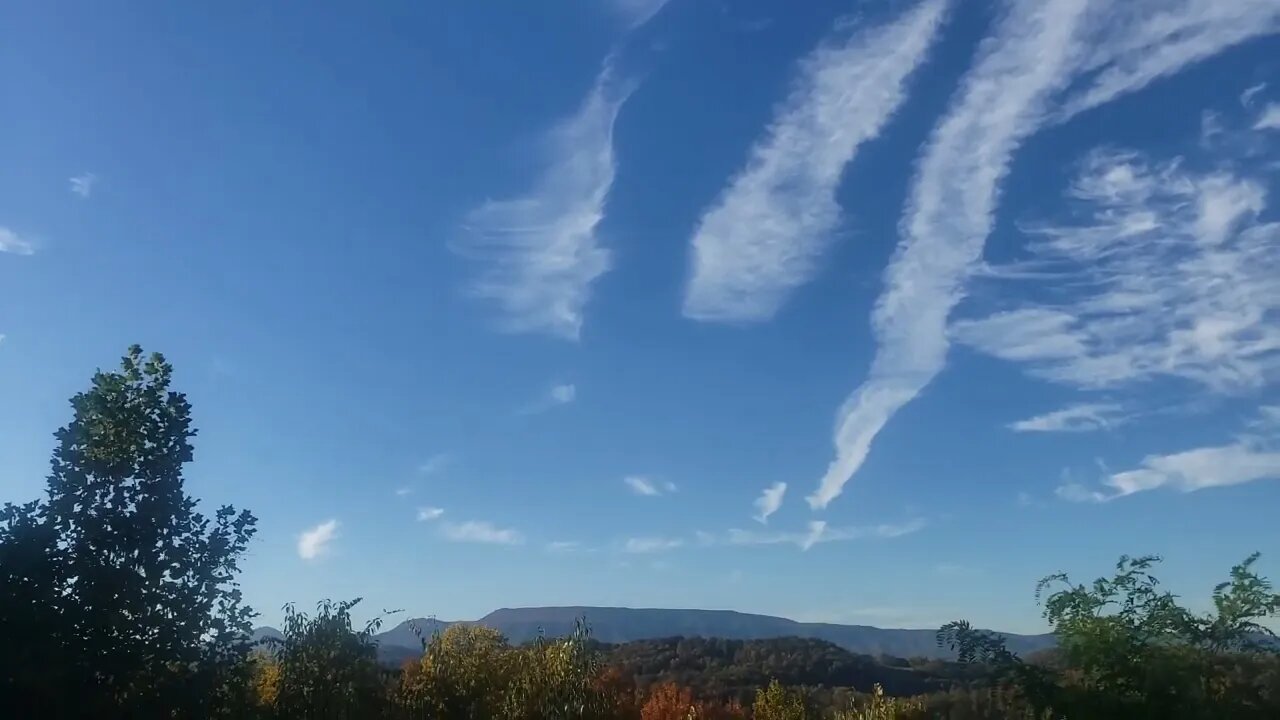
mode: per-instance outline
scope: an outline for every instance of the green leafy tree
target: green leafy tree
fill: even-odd
[[[767,687],[757,691],[756,698],[753,707],[753,720],[806,720],[806,710],[803,697],[796,691],[785,687],[775,679],[771,681]]]
[[[938,641],[957,650],[961,660],[989,663],[1020,689],[1038,710],[1049,709],[1071,718],[1154,718],[1194,720],[1214,718],[1280,718],[1280,698],[1258,684],[1261,672],[1248,680],[1230,669],[1242,665],[1263,668],[1276,658],[1275,634],[1259,621],[1280,615],[1280,596],[1273,592],[1272,583],[1254,573],[1257,553],[1232,569],[1230,579],[1214,588],[1214,611],[1202,617],[1181,606],[1174,595],[1162,589],[1152,571],[1159,557],[1120,558],[1113,576],[1078,585],[1062,574],[1048,576],[1037,585],[1037,596],[1058,639],[1061,672],[1024,662],[1005,648],[1002,639],[958,621],[940,629]]]
[[[506,701],[505,717],[509,720],[609,720],[616,717],[618,697],[600,684],[603,672],[598,653],[590,644],[590,628],[582,618],[575,622],[575,631],[565,638],[548,639],[540,636],[530,645],[517,649],[513,661],[515,669]]]
[[[504,696],[512,679],[514,653],[498,631],[482,626],[454,625],[432,636],[421,659],[407,664],[401,673],[399,693],[404,706],[423,716],[447,720],[469,720],[473,718],[494,718],[499,716],[504,703]]]
[[[43,685],[24,675],[8,694],[17,701],[48,700],[69,699],[67,712],[93,717],[204,717],[229,708],[231,690],[241,687],[253,612],[243,604],[237,581],[238,563],[256,529],[253,515],[224,505],[210,518],[196,511],[197,502],[185,493],[182,468],[193,458],[191,408],[184,395],[170,389],[173,367],[158,353],[145,358],[140,347],[132,346],[116,372],[96,372],[89,389],[72,397],[73,420],[57,432],[45,501],[6,508],[0,518],[0,575],[5,581],[0,627],[16,658],[41,658],[49,679]],[[19,630],[27,622],[39,633]]]
[[[376,660],[376,644],[373,637],[382,622],[375,618],[358,631],[353,628],[350,610],[360,602],[358,598],[350,601],[336,602],[325,600],[318,603],[314,617],[300,612],[291,604],[284,607],[285,617],[281,639],[273,643],[278,676],[275,680],[274,710],[278,718],[317,720],[353,720],[380,717],[389,707],[390,689]]]

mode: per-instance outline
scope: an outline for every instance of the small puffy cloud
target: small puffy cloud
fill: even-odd
[[[446,539],[453,542],[511,545],[520,545],[524,543],[523,535],[514,529],[497,527],[491,523],[483,521],[468,521],[459,523],[444,523],[441,527],[441,535]]]
[[[546,548],[549,552],[558,553],[566,553],[578,551],[582,549],[581,543],[574,541],[553,541],[546,544]]]
[[[412,493],[413,489],[410,487],[404,486],[405,487],[400,487],[395,490],[394,494],[401,497],[406,496]]]
[[[754,505],[757,510],[756,520],[763,524],[767,523],[768,518],[781,507],[787,484],[783,482],[776,482],[763,491],[760,497],[754,501]]]
[[[651,537],[639,537],[628,539],[623,547],[627,553],[650,553],[663,552],[676,549],[684,545],[684,541],[677,538]]]
[[[657,496],[674,493],[678,489],[676,485],[669,481],[656,481],[645,476],[637,475],[624,477],[623,481],[635,494],[643,496]]]
[[[34,245],[30,240],[19,235],[17,232],[5,227],[0,226],[0,253],[8,253],[20,255],[30,255],[34,254]]]
[[[576,399],[576,386],[571,383],[563,383],[551,386],[542,396],[515,412],[519,415],[531,415],[546,412],[555,408],[573,403]]]
[[[69,185],[71,192],[81,197],[86,199],[90,196],[97,179],[93,173],[85,172],[69,179]]]
[[[1095,404],[1088,403],[1075,405],[1012,423],[1008,427],[1017,432],[1085,432],[1108,429],[1123,423],[1127,419],[1121,413],[1121,406],[1114,404]]]
[[[436,520],[442,516],[445,512],[444,508],[434,507],[420,507],[417,512],[417,520],[421,522]]]
[[[565,404],[573,402],[576,397],[576,387],[572,384],[559,384],[552,387],[549,394],[550,400],[556,404]]]
[[[298,538],[297,545],[297,551],[300,557],[305,560],[313,560],[327,553],[330,545],[337,536],[337,531],[339,524],[336,519],[330,519],[315,526],[301,533]]]

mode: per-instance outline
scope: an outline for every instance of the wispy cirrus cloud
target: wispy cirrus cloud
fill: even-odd
[[[771,531],[730,529],[722,541],[731,545],[757,545],[792,544],[805,551],[820,543],[880,538],[889,539],[905,536],[923,530],[927,525],[926,520],[917,518],[901,523],[886,523],[871,525],[840,527],[831,527],[824,521],[810,521],[804,531]],[[713,536],[708,536],[709,545],[722,540]]]
[[[608,0],[614,11],[627,25],[629,29],[633,29],[645,24],[661,11],[669,0]]]
[[[1166,455],[1153,455],[1145,457],[1140,467],[1113,474],[1103,480],[1104,489],[1091,488],[1075,483],[1069,483],[1056,488],[1059,498],[1076,502],[1107,502],[1140,492],[1169,487],[1185,492],[1242,484],[1255,481],[1280,479],[1280,449],[1263,445],[1255,439],[1245,439],[1227,445],[1202,447]]]
[[[455,523],[447,522],[440,525],[440,535],[451,542],[508,545],[522,545],[525,541],[523,535],[515,529],[499,527],[489,522],[483,521],[466,521]]]
[[[642,554],[662,552],[673,550],[684,546],[684,541],[679,538],[655,537],[637,537],[628,539],[624,545],[624,550],[629,553]]]
[[[1258,117],[1253,126],[1254,130],[1280,130],[1280,103],[1268,103]]]
[[[6,227],[0,226],[0,253],[8,253],[20,255],[30,255],[34,254],[35,250],[34,244],[28,239],[20,235],[16,232]]]
[[[71,192],[85,199],[89,198],[97,181],[97,177],[92,173],[88,172],[84,172],[69,179],[69,188]]]
[[[1124,423],[1128,419],[1121,405],[1113,403],[1081,403],[1012,423],[1008,427],[1017,432],[1087,432],[1107,429]]]
[[[1083,389],[1124,387],[1161,377],[1179,378],[1216,392],[1237,393],[1262,387],[1280,377],[1280,224],[1257,221],[1266,206],[1266,181],[1225,170],[1192,172],[1181,159],[1159,165],[1136,153],[1109,150],[1090,154],[1069,193],[1084,214],[1081,223],[1033,227],[1029,261],[991,268],[991,277],[1022,283],[1027,267],[1071,290],[1043,301],[1028,300],[986,317],[956,322],[953,334],[959,341],[1000,358],[1023,365],[1031,375]]]
[[[434,521],[444,515],[445,511],[443,508],[426,506],[419,508],[416,515],[416,519],[420,522],[425,522]]]
[[[787,486],[785,482],[776,482],[762,491],[761,496],[755,500],[753,504],[757,511],[754,519],[763,524],[767,524],[768,518],[781,507]]]
[[[447,467],[452,460],[449,454],[445,453],[437,453],[432,455],[418,465],[417,470],[418,474],[424,476],[429,476],[436,475]]]
[[[298,536],[297,545],[297,554],[304,560],[314,560],[327,553],[337,534],[339,523],[336,519],[330,519],[304,531]]]
[[[643,475],[631,475],[623,478],[623,483],[635,494],[643,496],[657,496],[674,493],[678,489],[676,485],[669,481],[657,481]]]
[[[1266,89],[1267,84],[1265,82],[1255,84],[1245,89],[1239,96],[1239,101],[1242,107],[1248,108],[1252,106],[1253,98]]]
[[[1175,74],[1187,66],[1217,54],[1225,48],[1259,37],[1280,31],[1280,6],[1272,0],[1176,0],[1133,0],[1111,6],[1104,22],[1097,22],[1091,51],[1082,64],[1080,86],[1065,99],[1055,119],[1060,121],[1139,89],[1160,78]]]
[[[951,312],[966,295],[968,280],[977,272],[994,219],[1000,188],[1017,148],[1047,122],[1062,122],[1082,111],[1110,101],[1261,33],[1274,31],[1277,9],[1269,0],[1222,4],[1211,0],[1186,0],[1173,6],[1152,0],[1125,3],[1122,11],[1081,0],[1050,0],[1043,2],[1012,4],[985,41],[951,105],[924,148],[902,224],[900,246],[885,273],[885,289],[873,310],[872,325],[879,344],[869,377],[839,409],[834,436],[835,456],[809,501],[814,509],[827,506],[862,465],[877,434],[898,410],[918,396],[944,367],[949,349],[948,322]],[[1066,319],[1042,313],[1034,321],[1061,325]],[[1054,98],[1067,97],[1055,111]]]
[[[791,291],[811,278],[841,216],[835,196],[844,168],[853,160],[860,146],[876,137],[907,96],[908,79],[925,58],[944,16],[947,0],[925,0],[891,24],[850,33],[843,40],[826,42],[804,59],[789,97],[778,107],[771,125],[751,150],[747,164],[700,219],[691,241],[692,273],[684,301],[684,315],[699,320],[739,322],[766,320],[774,315]]]
[[[902,225],[902,239],[885,275],[886,287],[873,310],[872,325],[879,344],[869,377],[839,409],[834,437],[836,456],[808,501],[813,508],[827,507],[864,462],[874,438],[897,410],[916,397],[944,366],[948,349],[947,322],[951,309],[963,297],[965,277],[978,262],[992,224],[999,186],[1015,150],[1036,128],[1052,93],[1065,87],[1080,50],[1076,35],[1088,3],[1083,0],[1015,4],[984,44],[952,104],[924,148]]]
[[[619,111],[633,87],[615,79],[611,60],[607,62],[578,111],[552,129],[545,140],[550,158],[542,174],[527,193],[510,199],[486,202],[468,215],[464,224],[465,238],[454,246],[457,252],[480,262],[484,268],[470,289],[476,296],[495,302],[501,313],[500,326],[507,331],[541,333],[577,341],[583,322],[583,313],[593,283],[611,267],[611,254],[600,242],[597,231],[616,172],[612,130]]]

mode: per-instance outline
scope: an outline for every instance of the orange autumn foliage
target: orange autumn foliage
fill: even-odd
[[[696,712],[696,708],[691,691],[687,688],[682,688],[671,682],[666,682],[656,685],[651,689],[647,700],[641,709],[641,720],[688,720],[692,712]]]
[[[666,682],[653,686],[640,712],[640,720],[743,720],[747,717],[744,708],[736,700],[726,704],[711,703],[695,700],[690,689],[681,687],[671,682]]]

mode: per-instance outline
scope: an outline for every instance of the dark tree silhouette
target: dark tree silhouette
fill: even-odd
[[[0,636],[5,637],[5,703],[48,709],[40,716],[135,717],[205,717],[229,709],[230,694],[240,683],[254,613],[244,605],[237,583],[238,562],[255,530],[254,515],[224,505],[210,519],[196,511],[197,502],[185,493],[182,469],[193,457],[190,405],[183,394],[170,390],[172,368],[159,353],[145,359],[140,347],[132,346],[116,372],[96,372],[89,389],[72,397],[73,420],[57,432],[45,501],[19,506],[7,505],[0,517],[0,578],[5,583],[0,595]]]

